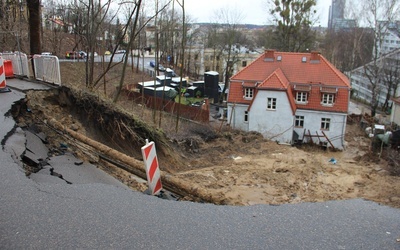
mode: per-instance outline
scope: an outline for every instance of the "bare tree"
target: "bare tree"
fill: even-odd
[[[185,3],[184,5],[185,1],[179,2],[179,0],[176,0],[179,5],[182,9],[182,32],[181,51],[182,56],[181,59],[181,63],[182,67],[180,69],[180,86],[179,88],[181,91],[183,84],[182,76],[183,72],[183,68],[185,51],[186,39],[186,31],[187,33],[186,26]],[[175,129],[176,133],[179,131],[180,108],[180,105],[179,106],[178,104],[177,114],[176,125]],[[180,93],[178,99],[179,104],[181,103],[181,96]]]
[[[380,56],[380,47],[382,44],[383,39],[388,28],[387,24],[395,20],[395,19],[399,13],[399,0],[364,0],[363,4],[366,23],[374,30],[374,44],[371,62],[365,65],[364,70],[364,74],[368,79],[372,96],[370,104],[371,111],[371,115],[375,116],[379,104],[378,99],[383,83],[382,75],[384,74],[384,67],[383,60],[379,60]],[[385,23],[381,21],[385,19]]]
[[[383,80],[384,86],[386,89],[386,93],[385,101],[382,108],[385,112],[386,111],[390,108],[389,106],[389,102],[392,97],[395,96],[400,85],[400,60],[399,51],[392,53],[392,56],[387,57],[384,61]]]
[[[324,53],[327,58],[331,62],[339,69],[343,72],[350,71],[353,69],[363,65],[363,60],[370,60],[372,52],[373,46],[373,34],[371,29],[359,27],[352,27],[352,28],[336,30],[329,30],[325,37],[324,42]]]
[[[135,15],[133,21],[134,23],[131,28],[129,39],[126,50],[128,54],[131,50],[132,45],[135,38],[137,34],[136,31],[137,26],[139,18],[141,4],[143,0],[138,0],[136,3],[131,15],[128,20],[128,24],[132,19],[134,14]],[[124,82],[126,69],[129,56],[126,54],[124,58],[123,68],[122,70],[120,82],[117,88],[117,91],[114,97],[113,102],[117,101],[119,96],[122,89],[123,83]]]
[[[28,35],[28,24],[26,12],[26,2],[23,1],[9,0],[1,1],[0,2],[0,46],[3,51],[17,51],[15,50],[27,51],[29,50]]]
[[[242,32],[242,27],[240,24],[241,20],[243,20],[241,12],[237,10],[228,8],[219,9],[216,13],[217,19],[217,24],[210,35],[211,40],[212,38],[211,46],[220,51],[216,53],[223,56],[225,61],[224,69],[223,73],[225,86],[223,92],[221,93],[225,93],[225,91],[228,87],[230,77],[233,75],[234,68],[237,63],[241,61],[240,55],[242,46],[248,44],[248,40]]]
[[[27,0],[28,14],[29,26],[30,48],[30,54],[39,54],[42,52],[41,49],[41,29],[37,27],[41,27],[41,21],[40,0]]]

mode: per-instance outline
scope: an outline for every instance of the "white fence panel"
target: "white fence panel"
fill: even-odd
[[[6,60],[11,60],[12,64],[13,70],[14,75],[25,77],[29,77],[30,75],[29,71],[28,58],[26,54],[18,52],[14,53],[2,53],[2,57]]]
[[[35,79],[54,84],[62,86],[61,85],[61,78],[59,62],[58,57],[54,56],[44,55],[34,55],[33,58],[34,62],[35,74]]]

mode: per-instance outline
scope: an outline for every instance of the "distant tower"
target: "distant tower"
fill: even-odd
[[[329,14],[328,27],[329,29],[334,28],[336,20],[344,19],[344,13],[346,1],[344,0],[332,0],[332,3],[329,9]]]

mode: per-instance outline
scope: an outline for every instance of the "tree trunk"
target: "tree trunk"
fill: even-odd
[[[30,53],[31,55],[36,54],[40,54],[41,52],[41,21],[40,4],[40,0],[27,0],[28,13],[29,17],[28,16],[29,22],[29,26],[30,48]]]

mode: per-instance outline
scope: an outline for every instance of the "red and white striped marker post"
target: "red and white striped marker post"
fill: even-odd
[[[6,88],[6,79],[5,74],[4,61],[0,56],[0,90]]]
[[[160,171],[159,169],[159,165],[156,153],[156,149],[153,141],[149,143],[147,139],[146,140],[146,145],[141,148],[143,159],[145,165],[148,185],[152,195],[156,195],[160,192],[162,188]]]

